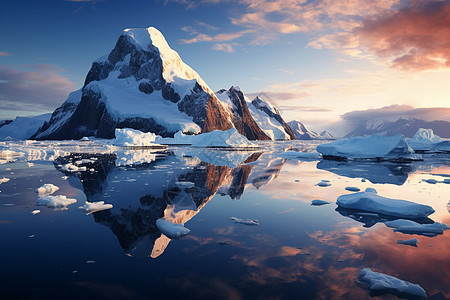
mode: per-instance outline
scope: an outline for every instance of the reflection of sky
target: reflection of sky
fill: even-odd
[[[47,283],[53,280],[69,291],[76,288],[103,293],[112,290],[136,297],[144,295],[175,297],[224,297],[231,299],[260,298],[286,298],[299,297],[325,299],[364,299],[369,294],[354,283],[362,267],[420,284],[430,296],[439,293],[449,297],[450,243],[449,231],[433,238],[396,233],[381,223],[366,229],[359,223],[336,212],[334,203],[338,196],[348,193],[345,186],[355,186],[363,190],[368,187],[375,187],[380,195],[431,205],[437,212],[430,216],[433,220],[450,224],[450,217],[446,207],[450,190],[450,185],[442,183],[430,184],[422,180],[433,178],[441,182],[445,177],[430,174],[450,174],[449,166],[424,167],[411,174],[403,185],[385,184],[374,184],[316,168],[317,161],[281,160],[269,153],[264,153],[253,163],[243,196],[233,201],[228,195],[218,193],[191,218],[186,219],[186,226],[192,232],[182,240],[160,241],[162,251],[156,259],[137,257],[131,258],[125,255],[112,230],[95,222],[92,215],[87,216],[75,209],[84,201],[81,184],[76,176],[64,181],[61,174],[49,162],[37,163],[32,168],[21,162],[0,166],[0,177],[10,177],[11,181],[0,186],[2,203],[17,203],[12,207],[0,206],[0,228],[2,229],[0,255],[5,271],[0,272],[0,279],[13,281],[11,288],[17,287],[19,278],[31,286],[41,285],[42,290],[53,288]],[[104,187],[109,198],[99,200],[117,199],[117,205],[113,211],[125,226],[141,227],[131,213],[144,209],[139,204],[139,198],[151,191],[159,195],[163,193],[165,183],[179,180],[177,176],[195,167],[200,161],[192,157],[172,156],[148,167],[144,165],[137,167],[122,166],[110,172]],[[34,189],[45,183],[53,183],[61,188],[57,193],[77,198],[78,202],[61,213],[40,206],[41,213],[35,216],[31,215],[36,199]],[[258,219],[261,226],[247,226],[234,223],[229,217]],[[418,248],[397,244],[396,240],[418,238]],[[228,177],[219,179],[228,187],[233,173],[228,166],[215,169],[226,171]],[[318,207],[309,205],[313,199],[328,200],[331,204]],[[216,187],[219,176],[211,176],[205,184]],[[252,184],[253,178],[268,178],[261,186]],[[322,180],[330,180],[332,186],[326,187],[315,186]],[[153,246],[152,241],[143,237],[140,242]],[[95,260],[95,264],[86,264],[86,260]],[[38,277],[44,269],[46,277]],[[126,210],[131,203],[136,208]],[[25,270],[28,275],[22,279]]]

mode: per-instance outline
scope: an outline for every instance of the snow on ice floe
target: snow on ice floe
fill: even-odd
[[[105,204],[104,201],[92,202],[90,202],[86,201],[84,205],[79,207],[78,209],[86,212],[86,214],[90,214],[95,212],[109,209],[113,208],[113,205],[111,204]]]
[[[52,194],[60,189],[56,186],[52,184],[45,184],[40,187],[36,189],[36,193],[37,192],[39,197],[47,196],[48,195]]]
[[[224,131],[220,130],[216,130],[209,132],[196,135],[186,135],[181,132],[177,132],[173,138],[157,138],[156,142],[163,144],[169,144],[192,145],[192,147],[207,148],[259,148],[256,144],[252,143],[245,137],[237,132],[238,131],[234,128]]]
[[[402,240],[398,240],[397,243],[400,244],[407,245],[415,247],[417,247],[418,240],[414,238],[415,239]]]
[[[427,205],[418,204],[410,201],[386,198],[378,195],[375,190],[367,188],[365,192],[361,192],[343,195],[337,198],[337,205],[344,208],[361,210],[385,215],[411,219],[418,218],[424,218],[435,212],[433,208]]]
[[[179,238],[189,234],[190,230],[188,228],[184,227],[184,224],[178,224],[167,221],[163,219],[159,219],[156,221],[156,225],[161,232],[168,237],[172,239],[177,238]]]
[[[40,210],[34,210],[30,212],[32,213],[30,214],[35,215],[41,212]]]
[[[234,221],[236,223],[252,226],[255,226],[260,225],[259,220],[248,219],[244,220],[236,217],[231,217],[230,219]]]
[[[358,278],[358,282],[364,287],[372,291],[382,292],[389,293],[395,295],[410,297],[416,297],[425,299],[427,296],[425,291],[420,285],[411,283],[386,274],[375,272],[368,268],[362,269]]]
[[[411,220],[399,219],[397,220],[385,222],[386,227],[394,228],[394,232],[400,232],[406,234],[414,234],[427,236],[432,237],[439,235],[449,228],[447,225],[437,222],[430,224],[421,224]]]
[[[148,146],[146,147],[155,146],[162,146],[155,143],[156,135],[150,132],[145,133],[138,130],[127,128],[120,129],[116,128],[115,131],[115,138],[112,143],[117,146],[131,147]]]
[[[317,160],[322,158],[322,155],[319,153],[315,151],[311,152],[305,152],[291,151],[287,151],[282,153],[278,156],[280,157],[288,159],[294,159],[301,160],[305,159],[310,160]]]
[[[67,209],[66,207],[69,205],[77,202],[77,200],[72,198],[67,198],[66,196],[62,195],[57,195],[55,196],[49,195],[43,197],[39,197],[36,203],[36,205],[41,206],[46,206],[50,208],[54,208],[62,210]]]
[[[87,168],[85,166],[79,167],[73,164],[69,163],[68,163],[61,166],[61,169],[68,172],[83,172],[87,170]]]
[[[318,145],[316,150],[321,153],[324,158],[351,159],[372,159],[393,160],[416,159],[413,149],[408,144],[404,136],[402,135],[390,136],[388,137],[376,134],[372,135],[338,140],[330,143]]]
[[[315,206],[319,206],[329,204],[330,202],[322,200],[312,200],[311,205]]]
[[[20,157],[24,155],[24,153],[12,151],[13,150],[0,150],[0,164],[4,164],[8,162],[12,162],[16,160],[19,156]]]

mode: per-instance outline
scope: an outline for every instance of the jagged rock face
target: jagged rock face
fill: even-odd
[[[220,90],[218,94],[226,93],[232,104],[230,108],[233,114],[233,123],[238,132],[246,137],[250,140],[271,140],[258,125],[253,118],[249,110],[242,91],[238,90],[233,85],[228,91],[224,90]]]
[[[291,140],[295,140],[296,138],[294,133],[287,123],[285,122],[277,108],[273,107],[274,111],[270,110],[264,103],[266,102],[257,96],[252,102],[253,106],[262,111],[270,117],[273,118],[280,123],[287,134],[290,136]]]
[[[85,136],[94,136],[102,138],[114,138],[114,128],[128,127],[146,132],[153,132],[164,137],[172,136],[175,132],[184,128],[182,122],[188,123],[186,132],[207,132],[218,129],[225,130],[232,128],[231,116],[195,71],[183,63],[176,52],[170,49],[159,31],[150,27],[147,31],[149,44],[143,45],[141,33],[146,30],[126,31],[119,38],[114,48],[107,57],[94,62],[86,77],[84,85],[77,101],[68,99],[62,106],[55,110],[49,122],[45,124],[31,137],[35,139],[79,139]],[[174,104],[166,108],[164,101]],[[176,117],[167,117],[168,121],[164,118],[168,113]],[[134,111],[129,112],[129,107],[133,107]],[[161,107],[167,110],[158,112]],[[173,74],[168,71],[177,69]],[[151,101],[155,101],[154,108]],[[191,84],[191,88],[185,88]],[[117,90],[121,95],[117,96]],[[175,121],[175,125],[169,123]]]
[[[314,139],[323,140],[330,140],[334,139],[332,135],[326,131],[323,131],[319,134],[315,132],[310,130],[302,123],[298,121],[295,120],[287,123],[288,125],[292,130],[295,135],[296,139],[301,140],[316,140]]]

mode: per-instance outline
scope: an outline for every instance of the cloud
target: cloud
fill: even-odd
[[[442,68],[446,68],[450,67],[450,1],[419,1],[418,6],[414,0],[409,6],[403,7],[394,13],[379,17],[371,18],[367,18],[363,23],[361,27],[356,29],[355,32],[363,45],[367,46],[370,51],[381,57],[392,58],[392,64],[394,67],[406,70],[421,70]]]
[[[11,56],[12,54],[5,52],[0,52],[0,56]]]
[[[359,124],[367,120],[375,119],[379,119],[396,120],[400,118],[415,118],[422,119],[426,121],[436,121],[434,120],[450,121],[450,108],[443,107],[429,108],[417,108],[407,105],[392,105],[376,109],[360,110],[350,112],[346,113],[341,116],[343,120],[353,123]]]
[[[183,27],[182,30],[185,31],[190,31],[190,34],[195,35],[193,38],[187,39],[180,39],[181,43],[186,44],[190,44],[200,42],[218,42],[229,41],[237,39],[249,33],[249,31],[247,30],[229,33],[224,33],[213,35],[206,34],[197,32],[190,27]]]
[[[234,52],[234,49],[232,44],[223,43],[221,44],[215,44],[212,48],[213,50],[222,51],[230,53]]]
[[[16,110],[32,112],[38,111],[40,112],[53,110],[66,98],[69,92],[74,90],[74,83],[65,77],[57,74],[64,71],[52,65],[42,64],[36,65],[26,65],[6,67],[0,67],[0,109],[4,113],[9,110]]]

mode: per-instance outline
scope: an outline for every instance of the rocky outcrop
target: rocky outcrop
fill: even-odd
[[[231,110],[233,118],[232,119],[234,126],[238,131],[241,134],[245,136],[250,140],[271,140],[258,125],[252,116],[245,100],[243,92],[239,89],[232,86],[228,91],[223,89],[217,92],[218,94],[222,94],[228,99],[229,103],[229,110]]]

